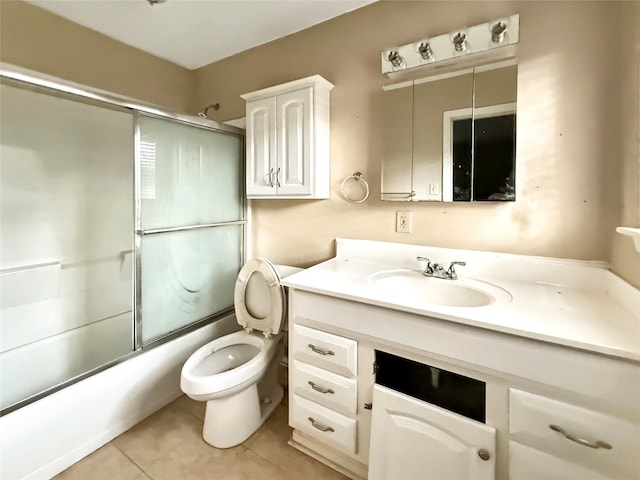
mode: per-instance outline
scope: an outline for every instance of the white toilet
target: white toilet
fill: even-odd
[[[182,368],[181,379],[181,390],[192,399],[207,402],[203,431],[203,437],[206,442],[218,448],[227,448],[240,444],[260,427],[282,400],[283,388],[278,383],[278,365],[285,351],[281,329],[285,324],[287,307],[284,287],[280,283],[281,279],[302,269],[285,266],[275,266],[266,259],[252,259],[247,262],[239,272],[235,285],[234,304],[237,321],[245,330],[218,338],[203,346],[193,353]]]

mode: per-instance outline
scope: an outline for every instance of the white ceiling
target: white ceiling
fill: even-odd
[[[190,69],[195,69],[256,46],[301,30],[375,1],[373,0],[168,0],[164,3],[152,6],[145,0],[26,0],[32,4],[144,51]]]

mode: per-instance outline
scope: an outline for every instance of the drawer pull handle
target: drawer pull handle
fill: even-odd
[[[312,344],[308,344],[308,346],[312,351],[321,355],[335,355],[335,353],[333,351],[329,350],[324,350],[320,348],[316,347]]]
[[[312,426],[317,429],[324,432],[333,432],[335,431],[332,427],[323,425],[319,423],[316,422],[312,417],[308,417],[308,419],[311,423]]]
[[[564,429],[556,425],[552,424],[548,426],[550,429],[559,433],[569,440],[570,440],[581,445],[595,449],[601,448],[611,450],[613,447],[609,444],[603,441],[598,440],[594,442],[581,438],[575,436],[566,432]]]
[[[317,386],[313,381],[308,381],[308,383],[312,388],[314,390],[321,393],[326,394],[326,393],[333,394],[335,393],[334,390]]]

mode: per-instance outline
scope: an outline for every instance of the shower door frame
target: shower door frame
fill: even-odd
[[[227,316],[233,312],[233,305],[228,308],[172,331],[143,345],[142,336],[141,286],[141,240],[144,235],[242,224],[240,252],[240,265],[245,263],[249,242],[248,203],[245,192],[245,130],[194,116],[170,112],[159,107],[124,96],[58,78],[6,63],[0,61],[0,81],[6,84],[99,107],[131,112],[133,119],[133,129],[132,134],[134,141],[133,164],[134,208],[133,255],[133,288],[132,294],[133,326],[132,351],[124,355],[30,396],[0,410],[0,417],[121,363],[149,350]],[[240,137],[240,198],[242,219],[228,222],[145,230],[141,229],[141,182],[140,145],[140,120],[142,115],[167,120],[218,133],[232,135]]]

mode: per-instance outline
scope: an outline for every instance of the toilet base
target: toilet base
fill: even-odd
[[[207,401],[203,429],[203,438],[209,444],[217,448],[228,448],[239,445],[251,436],[267,419],[283,399],[284,393],[282,386],[276,384],[260,399],[257,384],[253,384],[247,388],[231,396]],[[266,398],[269,402],[265,403]]]

